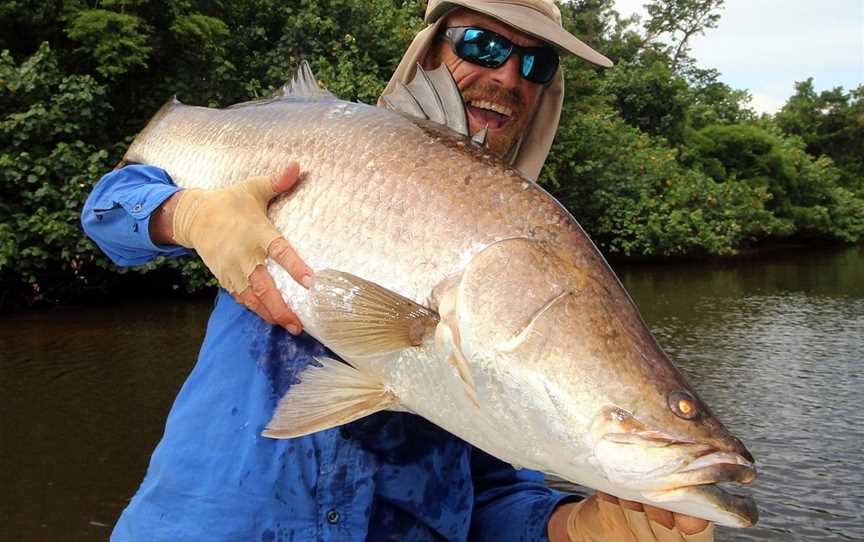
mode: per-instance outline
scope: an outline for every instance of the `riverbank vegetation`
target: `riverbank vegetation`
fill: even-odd
[[[78,221],[81,206],[93,184],[118,161],[133,136],[172,94],[187,103],[220,106],[267,96],[289,79],[301,59],[309,60],[318,78],[339,97],[373,104],[422,21],[423,4],[417,0],[238,0],[223,3],[204,0],[117,0],[57,2],[0,1],[0,305],[77,299],[143,274],[170,288],[198,291],[211,282],[204,267],[193,258],[126,271],[115,268],[82,233]],[[700,68],[688,54],[691,38],[721,24],[722,0],[651,0],[646,21],[620,18],[609,0],[577,0],[561,5],[565,25],[616,62],[613,70],[597,70],[574,58],[564,59],[567,97],[559,133],[540,182],[572,210],[603,251],[612,257],[650,258],[732,255],[742,250],[779,242],[859,242],[864,236],[864,87],[816,92],[813,80],[796,82],[794,95],[777,115],[758,115],[748,107],[748,92],[725,85],[716,71]]]

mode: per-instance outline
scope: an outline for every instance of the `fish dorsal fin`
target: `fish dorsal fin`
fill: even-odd
[[[447,67],[443,64],[434,70],[425,70],[418,64],[414,77],[407,85],[397,84],[392,92],[382,97],[382,101],[387,108],[397,112],[439,123],[463,135],[468,135],[468,126],[465,106],[457,86]]]
[[[226,109],[234,109],[261,106],[284,100],[300,99],[305,101],[310,100],[337,99],[333,94],[319,86],[308,62],[304,60],[301,63],[291,81],[279,89],[271,97],[243,102],[231,105]]]
[[[291,81],[283,86],[281,90],[281,97],[287,97],[327,98],[336,98],[333,94],[319,85],[309,64],[306,60],[303,60],[297,70]]]
[[[383,102],[387,108],[393,111],[403,113],[416,118],[426,119],[427,117],[422,108],[410,91],[403,83],[397,81],[395,85],[395,89],[392,93],[382,97]]]

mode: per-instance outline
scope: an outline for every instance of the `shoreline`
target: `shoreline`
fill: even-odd
[[[16,296],[8,291],[0,293],[0,317],[28,311],[44,311],[59,307],[80,306],[107,306],[119,301],[128,302],[144,301],[169,302],[200,299],[214,299],[216,288],[211,286],[192,293],[186,291],[180,273],[163,267],[145,274],[131,273],[108,274],[108,281],[103,285],[58,302],[44,301],[33,301],[20,294]],[[603,255],[616,273],[656,269],[665,269],[684,266],[691,268],[720,267],[737,267],[761,263],[771,263],[792,260],[801,255],[831,255],[840,252],[855,250],[864,251],[864,244],[824,243],[817,244],[797,243],[776,243],[768,245],[749,247],[735,254],[721,256],[711,255],[665,256],[656,257]]]

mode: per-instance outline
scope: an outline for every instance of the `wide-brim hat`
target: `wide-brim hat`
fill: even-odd
[[[613,67],[613,62],[565,30],[562,26],[560,12],[554,2],[549,0],[429,0],[425,18],[427,24],[432,24],[457,7],[463,7],[493,17],[514,28],[548,43],[563,52],[570,53],[596,65],[604,67]]]

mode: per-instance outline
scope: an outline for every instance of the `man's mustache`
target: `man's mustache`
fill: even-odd
[[[487,83],[477,83],[479,84],[466,87],[463,91],[463,99],[466,103],[476,100],[485,100],[497,103],[508,107],[517,114],[521,113],[524,103],[524,99],[520,92],[516,89],[502,89],[501,87]]]

